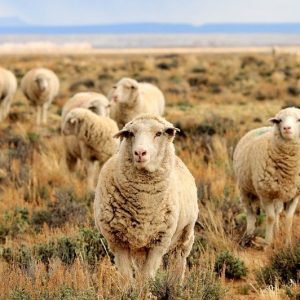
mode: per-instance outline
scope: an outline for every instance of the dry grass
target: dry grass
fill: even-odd
[[[8,119],[0,125],[0,279],[0,294],[2,299],[143,299],[151,298],[166,299],[171,295],[166,282],[166,271],[162,267],[155,281],[146,286],[139,285],[128,289],[116,271],[104,240],[98,235],[93,226],[92,196],[86,192],[85,175],[81,169],[72,175],[66,168],[60,134],[60,111],[65,101],[76,91],[94,90],[107,93],[112,84],[122,76],[131,76],[156,83],[165,92],[167,103],[166,117],[183,131],[176,141],[176,150],[195,177],[198,188],[200,215],[196,229],[197,238],[188,263],[189,267],[183,287],[175,291],[178,299],[287,299],[296,297],[298,288],[296,284],[288,286],[276,285],[272,287],[258,286],[256,272],[268,263],[269,257],[273,255],[272,249],[266,252],[239,246],[245,227],[245,214],[241,205],[232,170],[231,157],[236,142],[247,130],[267,124],[266,120],[285,105],[300,105],[300,97],[297,90],[297,81],[300,75],[299,59],[296,55],[282,54],[275,58],[268,54],[233,54],[131,55],[71,55],[55,56],[29,55],[0,57],[0,65],[13,70],[20,79],[29,68],[42,66],[55,70],[61,80],[61,94],[51,108],[49,125],[41,128],[35,126],[34,110],[30,107],[22,94],[18,91]],[[248,272],[244,278],[237,280],[225,278],[225,273],[218,277],[214,271],[214,261],[221,251],[228,251],[245,262]],[[300,219],[297,215],[295,226],[295,238],[299,236]],[[259,216],[262,223],[259,230],[264,228],[263,216]],[[275,247],[282,247],[280,240]]]

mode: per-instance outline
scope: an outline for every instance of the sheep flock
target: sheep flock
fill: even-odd
[[[93,193],[95,226],[107,242],[108,248],[114,256],[113,261],[124,282],[129,283],[154,279],[160,267],[166,265],[170,287],[178,286],[183,282],[187,261],[195,239],[195,226],[201,224],[199,217],[199,193],[192,173],[176,153],[176,136],[182,134],[175,124],[168,121],[164,116],[168,100],[161,89],[155,84],[139,81],[133,78],[124,77],[107,88],[107,95],[93,89],[87,92],[76,93],[64,103],[60,116],[61,131],[57,134],[61,143],[61,158],[70,177],[75,176],[78,170],[83,169],[86,192]],[[256,240],[255,245],[260,245],[262,250],[267,250],[274,246],[274,240],[280,236],[280,231],[284,231],[285,243],[290,246],[293,242],[293,219],[299,202],[300,192],[300,109],[292,106],[279,111],[268,120],[270,126],[255,128],[239,138],[232,152],[232,165],[235,176],[236,184],[245,213],[246,225],[243,239],[255,239],[257,228],[258,211],[266,215],[266,226],[261,239]],[[20,89],[28,102],[36,110],[35,127],[41,131],[54,117],[51,112],[51,103],[60,97],[60,82],[58,77],[52,70],[44,68],[35,68],[28,71],[20,81]],[[0,67],[0,121],[3,122],[9,115],[10,108],[17,91],[17,80],[13,72]],[[280,216],[286,214],[283,227]]]

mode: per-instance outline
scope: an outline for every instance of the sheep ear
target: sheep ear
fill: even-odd
[[[180,132],[180,129],[174,127],[170,127],[166,129],[165,132],[166,133],[171,136],[175,136],[176,132]]]
[[[80,121],[76,118],[74,117],[70,119],[69,122],[71,128],[75,135],[77,135],[79,131],[80,123]]]
[[[272,123],[273,124],[279,124],[281,120],[275,117],[271,118],[268,120],[268,121]]]
[[[117,138],[121,138],[121,141],[123,138],[127,138],[134,135],[133,134],[131,131],[127,130],[122,130],[120,131],[112,137]]]

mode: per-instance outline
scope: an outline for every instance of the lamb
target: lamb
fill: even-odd
[[[87,109],[81,108],[74,108],[64,118],[62,126],[62,131],[63,135],[69,136],[71,135],[76,137],[79,142],[79,147],[74,149],[73,150],[76,158],[75,163],[78,158],[82,159],[86,167],[88,175],[87,178],[88,186],[89,190],[93,190],[94,186],[95,178],[97,175],[97,165],[95,162],[99,163],[100,167],[117,151],[118,143],[113,137],[118,131],[117,124],[112,119],[103,116],[99,116]]]
[[[58,78],[53,71],[45,68],[36,68],[31,70],[25,74],[21,81],[21,87],[22,91],[28,100],[30,101],[32,105],[37,107],[37,117],[36,121],[39,126],[42,123],[47,124],[47,111],[54,98],[58,95],[59,89],[59,82]]]
[[[122,128],[126,123],[130,121],[135,117],[143,113],[150,113],[159,115],[163,115],[164,111],[165,102],[163,94],[157,87],[151,84],[147,83],[140,83],[133,79],[129,78],[122,78],[113,88],[108,97],[111,101],[111,112],[110,116],[118,123],[119,128]]]
[[[169,283],[174,283],[183,280],[186,263],[186,259],[190,252],[194,241],[194,226],[198,216],[197,193],[195,181],[190,172],[180,158],[176,156],[173,142],[177,129],[170,123],[160,116],[149,114],[142,114],[129,123],[114,136],[121,139],[119,151],[105,163],[100,173],[96,190],[94,205],[94,213],[96,226],[107,240],[109,246],[115,257],[115,263],[121,275],[132,280],[134,276],[143,280],[154,276],[161,263],[163,255],[169,252],[171,261],[169,265],[174,269],[170,272]]]
[[[247,228],[246,233],[251,236],[255,231],[256,213],[256,207],[261,206],[265,211],[267,218],[265,241],[266,245],[273,243],[274,227],[278,231],[279,223],[279,215],[283,209],[284,203],[286,211],[286,242],[291,244],[291,236],[293,217],[299,200],[300,186],[300,130],[299,126],[300,116],[300,110],[296,108],[287,108],[278,112],[276,116],[270,120],[275,126],[255,129],[247,133],[238,143],[235,150],[233,160],[233,165],[241,195],[241,198],[245,206],[247,214]]]
[[[12,72],[6,69],[0,67],[0,121],[4,120],[8,114],[10,109],[11,103],[17,88],[17,82],[16,78]]]

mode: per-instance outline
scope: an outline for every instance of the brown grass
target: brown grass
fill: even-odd
[[[39,128],[34,124],[34,110],[30,107],[22,94],[18,91],[9,116],[0,126],[0,168],[6,175],[0,181],[0,253],[0,279],[0,291],[1,299],[106,299],[144,299],[155,296],[159,299],[166,299],[168,291],[165,281],[165,269],[161,269],[155,282],[143,287],[139,286],[127,289],[106,253],[92,266],[88,264],[80,247],[76,244],[76,258],[72,264],[65,264],[55,254],[46,265],[35,255],[37,245],[55,242],[62,238],[76,240],[82,228],[94,230],[91,198],[86,191],[85,175],[81,167],[73,174],[66,169],[60,131],[60,111],[64,103],[74,92],[89,90],[83,84],[71,92],[69,87],[78,80],[91,79],[94,85],[93,90],[107,93],[112,84],[122,76],[154,79],[165,93],[167,104],[166,117],[182,130],[184,136],[178,136],[176,142],[177,153],[187,165],[195,177],[198,188],[200,215],[196,230],[198,239],[204,239],[194,249],[192,262],[189,266],[183,288],[177,291],[177,299],[287,299],[287,294],[284,287],[278,285],[272,288],[258,287],[256,280],[256,271],[266,264],[273,250],[265,252],[250,248],[242,248],[239,243],[245,229],[245,216],[236,186],[231,163],[232,152],[237,141],[248,129],[267,125],[267,119],[285,105],[299,105],[300,96],[289,93],[288,87],[296,87],[300,71],[299,59],[296,55],[282,54],[275,58],[268,54],[237,54],[123,55],[67,55],[57,56],[29,55],[0,57],[0,65],[13,70],[19,78],[30,68],[41,66],[53,69],[61,79],[61,93],[50,110],[50,120],[47,126]],[[216,255],[222,250],[228,250],[244,261],[248,270],[247,276],[240,280],[226,280],[223,275],[219,278],[214,274],[213,266]],[[47,220],[52,217],[48,215],[38,231],[32,217],[42,210],[58,216],[55,220]],[[22,244],[31,253],[30,260],[27,264],[24,256],[15,256]],[[12,249],[15,258],[6,261],[2,253],[8,248]],[[86,208],[85,222],[79,221],[78,207]],[[294,239],[299,237],[300,218],[296,216]],[[158,69],[161,63],[167,64],[167,69]],[[51,210],[51,202],[60,212]],[[291,291],[297,291],[296,286],[291,286]],[[281,240],[276,247],[283,246]],[[72,216],[67,214],[72,209]]]

